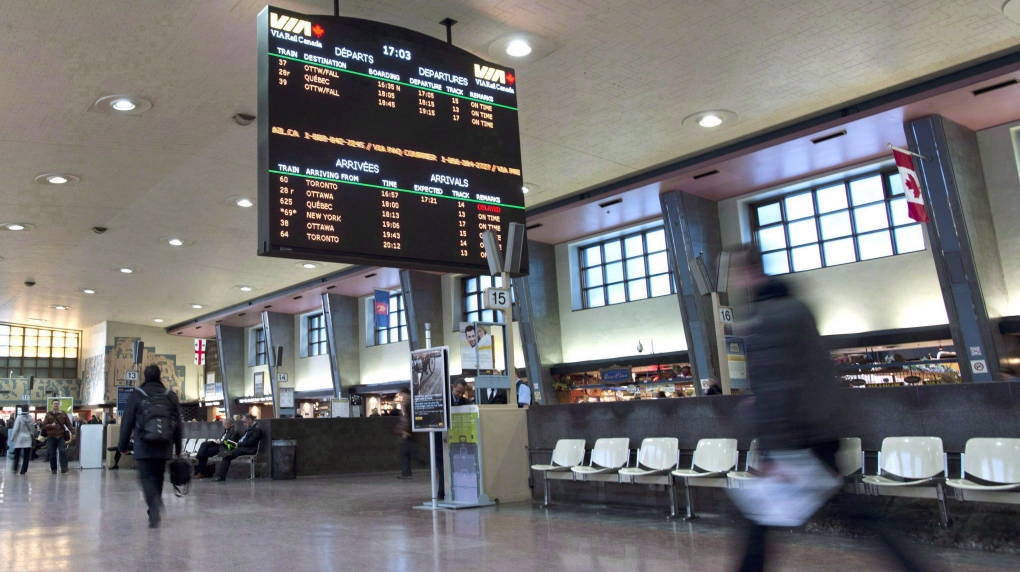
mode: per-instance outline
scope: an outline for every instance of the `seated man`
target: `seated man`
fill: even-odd
[[[212,476],[212,473],[208,466],[208,458],[226,453],[231,449],[236,446],[240,436],[237,430],[234,426],[233,420],[225,417],[222,421],[224,431],[221,438],[203,442],[199,447],[196,454],[196,458],[198,462],[195,472],[194,478],[204,478]]]
[[[253,455],[257,452],[259,443],[262,437],[262,432],[256,423],[254,415],[246,414],[242,417],[242,422],[246,428],[245,432],[238,441],[236,447],[222,454],[222,460],[218,465],[214,482],[224,482],[232,460],[240,456],[247,455]]]

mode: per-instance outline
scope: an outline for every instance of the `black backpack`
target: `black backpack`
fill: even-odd
[[[173,405],[170,397],[171,391],[168,387],[164,392],[150,395],[140,388],[135,389],[144,397],[139,405],[136,426],[137,438],[154,445],[164,445],[172,442],[175,429],[173,415]]]
[[[174,488],[176,496],[181,497],[187,495],[190,491],[190,485],[193,473],[193,468],[188,460],[177,458],[170,461],[169,466],[170,480]]]

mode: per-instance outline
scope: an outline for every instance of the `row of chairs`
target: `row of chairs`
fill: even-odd
[[[841,438],[836,460],[840,473],[847,481],[846,492],[863,494],[937,499],[939,504],[940,522],[944,528],[951,525],[945,502],[944,483],[957,491],[956,499],[1020,504],[1020,494],[1015,493],[1020,487],[1020,439],[992,439],[976,438],[968,441],[961,459],[961,476],[957,479],[949,479],[948,458],[943,449],[941,439],[936,437],[891,437],[884,439],[878,457],[878,470],[876,475],[864,475],[865,458],[859,438]],[[680,455],[677,438],[644,438],[638,452],[635,466],[631,466],[631,454],[628,438],[605,438],[597,440],[589,456],[588,464],[584,464],[586,452],[584,440],[566,439],[557,441],[550,465],[533,465],[532,469],[544,474],[544,507],[551,506],[549,480],[602,481],[626,483],[667,485],[670,501],[670,517],[676,517],[675,478],[683,482],[686,500],[686,519],[695,518],[691,487],[740,488],[757,478],[764,458],[757,439],[753,440],[747,453],[744,470],[737,470],[739,455],[736,439],[702,439],[697,442],[690,468],[680,468]]]
[[[208,439],[189,439],[184,442],[182,452],[186,457],[195,457],[201,444]],[[250,480],[255,480],[255,460],[261,448],[261,441],[258,446],[258,449],[254,455],[242,455],[237,457],[234,462],[245,462],[249,464],[250,468]],[[220,457],[216,456],[209,459],[213,462]]]

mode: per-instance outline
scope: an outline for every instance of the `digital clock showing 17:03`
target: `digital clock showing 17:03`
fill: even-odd
[[[259,255],[277,257],[474,274],[489,272],[481,234],[491,229],[502,243],[512,223],[526,223],[515,72],[432,37],[395,26],[360,19],[306,15],[269,6],[258,17]],[[521,274],[528,273],[527,249],[522,254]]]

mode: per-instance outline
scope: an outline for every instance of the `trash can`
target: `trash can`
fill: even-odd
[[[296,479],[296,440],[273,440],[271,443],[272,447],[271,452],[271,478],[275,480],[292,479]]]

